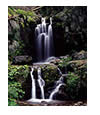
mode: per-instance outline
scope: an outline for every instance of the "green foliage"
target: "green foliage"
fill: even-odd
[[[8,11],[8,15],[9,17],[12,16]]]
[[[8,61],[8,66],[12,65],[11,64],[11,61],[9,59]]]
[[[27,78],[29,71],[29,69],[27,65],[21,66],[14,66],[9,64],[8,67],[8,105],[11,106],[17,105],[16,102],[17,99],[22,99],[25,93],[22,89],[22,85],[21,85],[25,79],[26,78]]]
[[[28,16],[28,22],[32,22],[33,20],[34,19],[30,16]]]
[[[24,18],[25,20],[27,16],[28,18],[28,22],[32,21],[36,21],[34,20],[38,18],[35,12],[33,11],[27,11],[20,9],[15,9],[15,8],[10,6],[9,8],[8,6],[8,16],[10,17],[11,16],[20,15],[20,14],[24,16]]]
[[[79,84],[80,86],[80,80],[79,76],[78,76],[73,73],[69,72],[66,79],[66,84],[67,88],[66,89],[68,94],[71,99],[73,99],[77,98],[78,95],[78,91],[80,87]]]
[[[17,99],[21,99],[24,95],[26,93],[22,90],[21,83],[17,82],[13,80],[14,81],[8,81],[8,104],[9,106],[13,106],[17,105],[16,102]]]
[[[67,81],[67,85],[71,88],[76,87],[79,79],[79,77],[73,73],[69,72],[67,78],[68,78]]]
[[[8,10],[8,15],[10,16],[15,15],[14,9],[11,7],[9,7]]]
[[[17,14],[21,14],[27,16],[32,16],[32,17],[37,15],[33,12],[31,11],[26,11],[21,9],[17,9],[16,12]]]
[[[43,68],[42,72],[43,70],[43,77],[46,83],[46,85],[50,85],[51,83],[55,83],[53,82],[57,80],[59,76],[57,72],[57,67],[56,66],[52,66],[48,65],[47,67]]]
[[[17,104],[15,99],[8,98],[8,106],[17,106],[19,104]]]
[[[27,11],[20,9],[15,9],[12,7],[8,7],[8,11],[9,15],[13,16],[11,15],[21,14],[27,16],[36,16],[36,14],[35,13],[31,11]]]
[[[12,66],[8,66],[8,76],[9,80],[16,79],[14,78],[20,77],[27,78],[27,77],[29,73],[29,67],[26,65],[20,66],[16,66],[10,65]]]
[[[68,58],[62,58],[59,64],[57,65],[61,68],[66,67],[69,61],[73,60],[72,59],[71,57],[66,57]]]
[[[21,83],[13,81],[11,82],[9,82],[8,85],[8,97],[12,99],[21,99],[23,96],[25,92],[22,90]]]

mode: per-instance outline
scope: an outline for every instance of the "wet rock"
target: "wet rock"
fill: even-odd
[[[74,106],[78,106],[83,105],[83,102],[81,101],[78,102],[74,104]]]
[[[19,29],[20,28],[19,25],[16,20],[10,20],[10,25],[11,25],[13,29]]]
[[[32,64],[32,57],[27,55],[22,55],[24,56],[15,56],[13,62],[13,64],[19,65],[19,64],[23,65],[28,64]]]
[[[68,71],[73,70],[73,73],[75,71],[79,71],[83,69],[85,69],[86,71],[87,67],[87,60],[72,60],[74,61],[69,61],[67,65],[67,69]]]
[[[65,56],[61,56],[58,58],[62,59],[70,57],[67,55]]]
[[[77,52],[72,55],[74,56],[72,56],[74,60],[78,60],[87,59],[87,52],[83,50],[81,51],[77,53]]]
[[[56,65],[62,61],[60,59],[56,59],[49,62],[52,63]]]

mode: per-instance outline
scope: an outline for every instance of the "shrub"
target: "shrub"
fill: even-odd
[[[17,105],[16,102],[17,101],[15,100],[22,99],[25,93],[22,88],[22,85],[21,85],[25,79],[26,78],[27,78],[29,71],[29,69],[27,65],[21,66],[14,66],[9,64],[8,67],[8,104],[9,106],[13,106]]]
[[[66,81],[67,88],[66,88],[68,96],[69,96],[69,99],[76,99],[78,95],[78,93],[80,86],[79,87],[80,81],[78,80],[80,80],[79,76],[78,76],[73,73],[69,72],[67,76]]]
[[[69,61],[73,60],[72,59],[71,57],[66,57],[68,58],[62,58],[61,61],[58,66],[62,68],[62,67],[66,67]]]

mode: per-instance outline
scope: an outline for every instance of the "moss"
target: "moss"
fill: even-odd
[[[47,65],[46,67],[42,69],[43,73],[43,77],[46,83],[46,87],[47,86],[53,83],[58,79],[59,79],[59,75],[57,71],[57,67],[53,65]]]

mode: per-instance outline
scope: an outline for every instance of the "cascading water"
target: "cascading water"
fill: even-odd
[[[57,68],[59,72],[59,73],[62,77],[62,73],[60,69],[58,68]]]
[[[57,93],[62,85],[66,85],[63,83],[63,77],[62,75],[56,83],[56,87],[51,93],[49,97],[50,100],[53,100],[54,95]]]
[[[35,38],[36,41],[37,59],[38,57],[37,61],[39,62],[43,62],[44,61],[48,58],[52,56],[54,56],[54,47],[53,38],[52,23],[52,18],[50,18],[50,23],[48,27],[47,23],[46,25],[45,18],[42,18],[41,20],[41,24],[38,24],[36,28],[35,27],[35,32],[36,40]]]
[[[41,69],[39,66],[37,69],[37,79],[34,78],[34,68],[32,67],[30,74],[31,74],[32,84],[32,91],[31,95],[32,93],[31,99],[27,100],[30,102],[39,102],[44,101],[44,100],[48,102],[53,101],[54,95],[59,92],[61,86],[64,85],[65,85],[64,82],[64,78],[63,78],[61,70],[58,68],[59,74],[61,76],[57,82],[56,80],[56,87],[55,88],[51,93],[49,97],[49,99],[45,99],[44,89],[45,83],[45,82],[42,77],[41,73]],[[41,99],[37,99],[36,94],[36,88],[37,90],[36,85],[37,87],[36,83],[36,79],[37,81],[37,82],[40,88],[40,91]]]
[[[41,98],[44,99],[45,99],[44,93],[44,89],[45,83],[41,76],[41,68],[38,68],[38,83],[40,87],[41,93]]]
[[[31,70],[30,75],[31,73],[32,86],[32,88],[31,99],[27,100],[30,101],[38,101],[36,100],[40,101],[41,100],[37,99],[36,94],[36,88],[37,90],[36,85],[36,79],[38,82],[38,84],[40,88],[41,99],[45,99],[44,90],[45,82],[42,78],[41,72],[41,68],[39,67],[37,70],[37,79],[34,78],[34,69],[32,66]]]
[[[52,100],[54,95],[58,92],[60,87],[65,84],[60,84],[58,85],[57,86],[50,95],[49,99],[51,99]]]
[[[32,82],[32,94],[31,98],[34,99],[36,99],[36,88],[34,76],[33,74],[34,68],[32,68],[31,73],[30,71]]]
[[[39,63],[40,65],[40,63],[49,62],[54,59],[55,59],[54,54],[54,47],[53,38],[52,23],[52,18],[50,18],[50,24],[48,25],[45,20],[45,18],[43,18],[41,19],[41,23],[40,25],[39,23],[35,29],[35,38],[36,36],[35,40],[36,46],[37,60]],[[41,73],[41,69],[39,66],[37,69],[37,78],[35,77],[34,79],[34,68],[32,68],[32,69],[30,73],[31,73],[32,85],[32,95],[30,100],[28,100],[34,102],[36,101],[41,102],[43,100],[49,101],[53,100],[55,94],[59,92],[61,86],[66,84],[63,83],[63,79],[61,70],[58,67],[59,75],[61,76],[57,82],[56,81],[56,86],[54,90],[51,93],[49,97],[49,99],[45,99],[44,89],[45,83],[45,82],[42,77]],[[38,86],[39,86],[40,90],[41,99],[37,99],[36,91]]]

